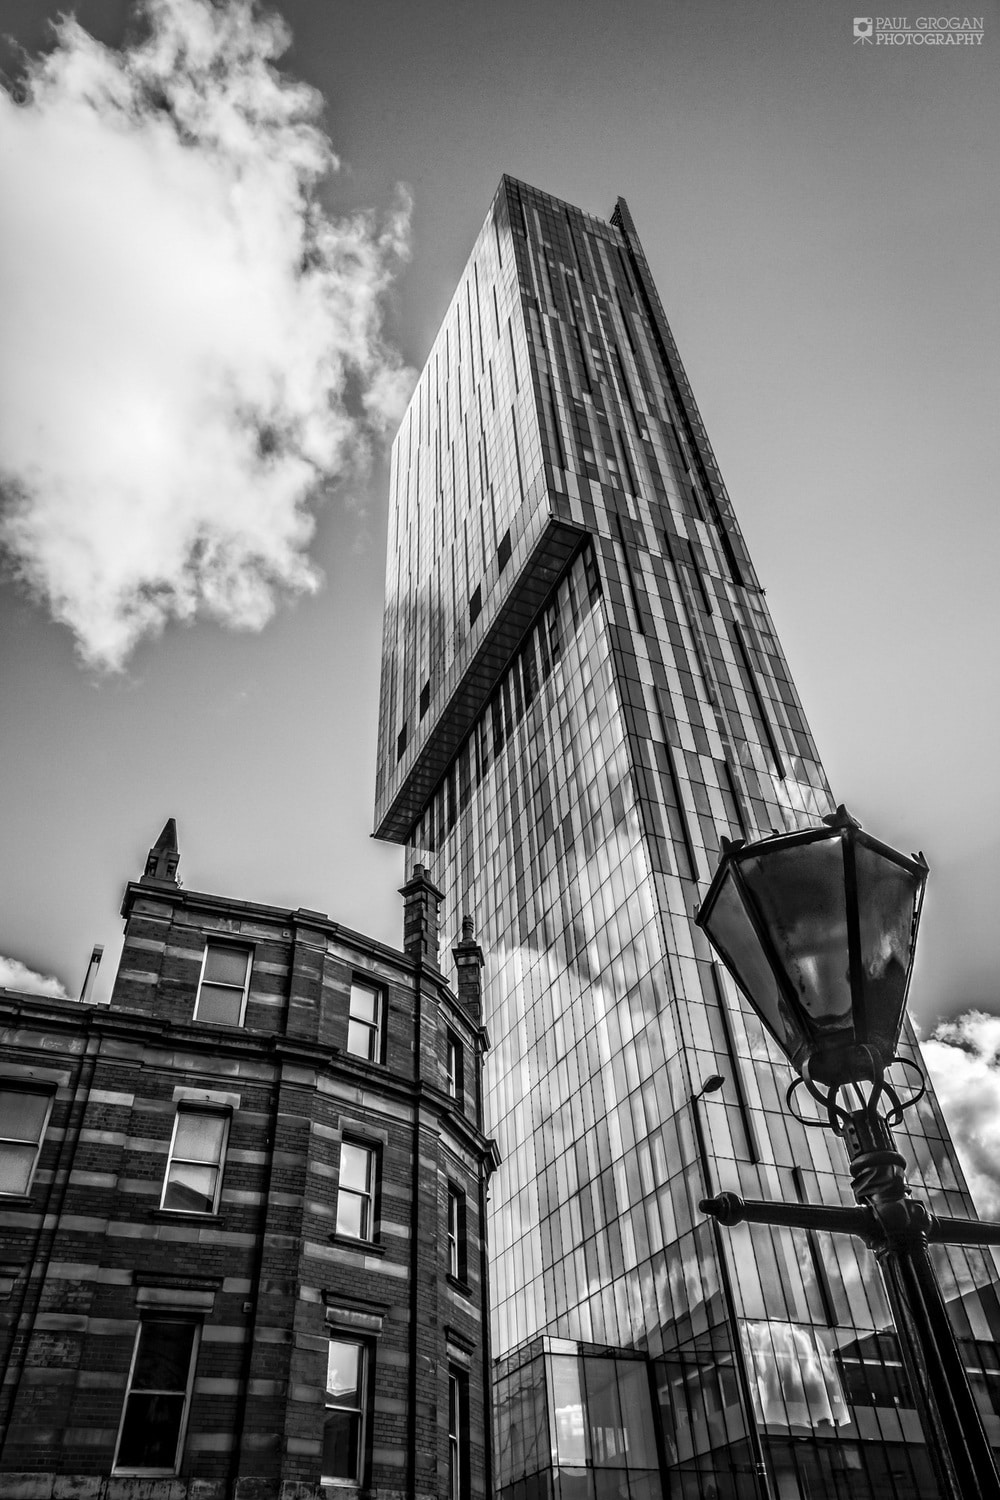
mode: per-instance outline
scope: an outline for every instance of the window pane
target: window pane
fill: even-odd
[[[581,1388],[579,1362],[576,1356],[549,1356],[553,1447],[560,1465],[583,1465],[586,1461],[584,1430],[584,1406]]]
[[[366,1239],[368,1235],[367,1213],[368,1199],[350,1192],[342,1188],[338,1196],[336,1233],[359,1239]]]
[[[326,1398],[328,1405],[324,1426],[322,1468],[323,1478],[359,1481],[361,1476],[365,1367],[364,1348],[357,1341],[331,1340],[328,1347],[327,1391]]]
[[[447,1091],[452,1097],[459,1098],[462,1091],[462,1056],[460,1043],[449,1037],[447,1044]]]
[[[49,1102],[49,1096],[14,1090],[0,1090],[0,1138],[38,1143],[44,1124]]]
[[[629,1466],[657,1468],[659,1462],[657,1454],[647,1367],[643,1361],[616,1361],[621,1407],[626,1429],[626,1452]]]
[[[186,1387],[195,1330],[194,1323],[166,1321],[143,1322],[131,1386],[131,1390],[152,1390],[183,1392]]]
[[[357,1480],[359,1474],[359,1456],[361,1421],[359,1413],[328,1409],[324,1425],[323,1440],[322,1474],[325,1479]]]
[[[352,1055],[361,1057],[369,1061],[377,1061],[378,1032],[372,1026],[350,1019],[348,1029],[348,1050]]]
[[[378,992],[356,984],[352,986],[350,1002],[350,1014],[353,1018],[375,1024],[378,1019]]]
[[[199,995],[197,1007],[197,1020],[220,1024],[239,1026],[241,1016],[243,997],[242,990],[218,988],[212,985],[203,983]]]
[[[246,980],[249,952],[244,949],[210,945],[207,950],[204,973],[204,979],[235,986],[242,988]]]
[[[178,1115],[173,1151],[174,1156],[191,1160],[220,1163],[227,1118],[219,1113],[204,1114],[183,1110]]]
[[[342,1404],[356,1407],[360,1406],[361,1348],[357,1343],[332,1339],[329,1344],[327,1382],[327,1393],[329,1398]]]
[[[31,1175],[37,1148],[33,1145],[7,1144],[0,1144],[0,1193],[19,1194],[26,1192]]]
[[[592,1463],[597,1466],[623,1466],[626,1461],[626,1445],[614,1361],[609,1359],[587,1357],[583,1361]]]
[[[370,1188],[371,1150],[344,1141],[341,1150],[340,1181],[341,1185],[350,1189],[363,1192]]]
[[[171,1167],[163,1199],[163,1208],[182,1211],[210,1213],[214,1211],[218,1168],[211,1166],[201,1166],[185,1163],[173,1163]]]
[[[121,1468],[174,1470],[185,1399],[184,1394],[172,1395],[157,1394],[153,1395],[133,1394],[128,1398],[116,1465]]]

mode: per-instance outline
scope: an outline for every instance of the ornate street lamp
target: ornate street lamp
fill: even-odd
[[[928,1242],[974,1245],[1000,1244],[1000,1225],[936,1216],[912,1196],[890,1130],[925,1091],[918,1064],[896,1056],[913,959],[927,864],[920,854],[908,858],[867,835],[842,806],[820,826],[751,843],[723,841],[723,859],[696,919],[753,1009],[797,1071],[785,1100],[794,1114],[794,1095],[803,1085],[826,1113],[821,1121],[798,1116],[805,1125],[824,1125],[845,1139],[857,1208],[747,1201],[729,1192],[702,1201],[701,1208],[725,1226],[744,1221],[853,1233],[869,1244],[881,1266],[903,1360],[943,1496],[955,1500],[1000,1500],[1000,1480],[929,1257]],[[894,1062],[914,1069],[917,1084],[905,1098],[885,1075]]]

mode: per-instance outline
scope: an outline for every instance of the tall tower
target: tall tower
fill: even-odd
[[[491,1251],[500,1492],[512,1496],[659,1497],[664,1469],[674,1496],[844,1496],[903,1500],[935,1493],[874,1264],[863,1249],[794,1231],[744,1226],[724,1237],[696,1209],[705,1189],[847,1202],[847,1178],[837,1142],[790,1119],[782,1104],[790,1073],[711,955],[691,919],[719,858],[720,836],[752,838],[818,821],[834,803],[625,202],[607,223],[504,177],[416,389],[393,448],[376,833],[407,844],[443,890],[453,944],[468,913],[485,953],[485,1019],[492,1043],[486,1112],[503,1160],[492,1187]],[[992,1261],[957,1251],[947,1263],[951,1304],[998,1441]],[[916,1136],[901,1143],[933,1205],[948,1213],[974,1213],[935,1101],[926,1102]],[[696,1098],[711,1074],[725,1074],[724,1090]]]

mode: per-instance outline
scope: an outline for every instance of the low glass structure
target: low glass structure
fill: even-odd
[[[653,1413],[652,1369],[646,1359],[570,1342],[542,1337],[501,1363],[495,1388],[502,1444],[497,1454],[497,1492],[502,1500],[616,1500],[623,1494],[661,1500],[661,1459]]]

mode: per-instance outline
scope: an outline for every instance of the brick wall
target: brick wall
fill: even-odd
[[[224,1500],[307,1500],[319,1496],[327,1345],[331,1334],[361,1337],[370,1353],[371,1384],[363,1487],[381,1498],[443,1496],[448,1486],[448,1365],[465,1371],[469,1394],[467,1495],[476,1500],[491,1489],[481,1212],[492,1153],[476,1115],[483,1034],[434,967],[343,930],[316,912],[274,910],[138,881],[125,892],[126,940],[110,1008],[0,993],[0,1085],[49,1091],[54,1104],[29,1193],[0,1195],[0,1493],[12,1500]],[[200,1330],[186,1433],[176,1474],[114,1474],[113,1465],[139,1318],[194,1319]],[[159,1208],[178,1105],[220,1111],[229,1131],[217,1214]],[[215,1025],[193,1019],[206,941],[248,944],[253,962],[242,1026]],[[370,1244],[337,1236],[335,1215],[344,1134],[378,1151],[377,1229]],[[380,987],[385,1042],[379,1061],[369,1063],[348,1051],[348,1014],[354,978]],[[466,1279],[460,1284],[447,1275],[448,1183],[466,1193]],[[444,1056],[448,1030],[461,1041],[465,1061],[463,1098],[448,1098]]]

